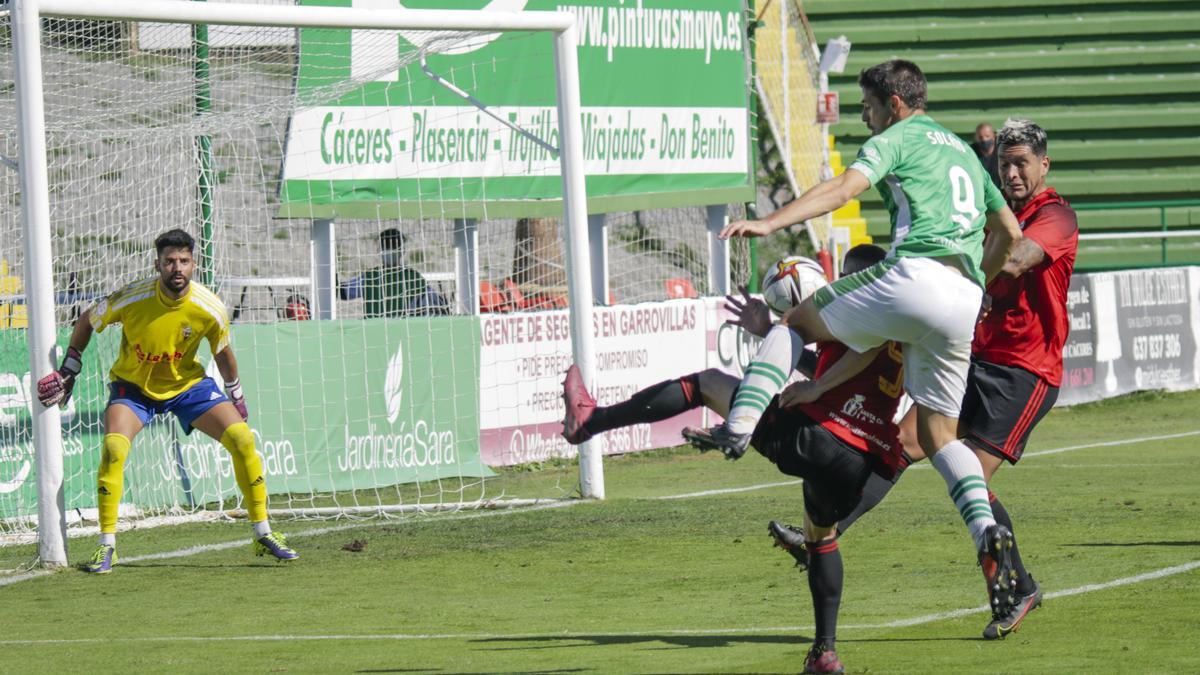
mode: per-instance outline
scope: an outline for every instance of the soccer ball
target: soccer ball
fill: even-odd
[[[772,311],[781,316],[828,283],[822,268],[816,261],[802,256],[788,256],[770,266],[763,288],[764,301]]]

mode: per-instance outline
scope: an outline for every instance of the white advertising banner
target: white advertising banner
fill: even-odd
[[[1166,268],[1078,274],[1072,278],[1068,300],[1071,332],[1064,348],[1064,378],[1059,404],[1067,405],[1102,399],[1142,390],[1160,389],[1177,390],[1195,388],[1200,382],[1198,339],[1200,328],[1200,267]]]
[[[576,456],[578,451],[561,437],[564,408],[561,396],[563,375],[572,362],[568,313],[564,310],[542,312],[484,315],[481,319],[481,443],[484,462],[495,467]],[[705,369],[707,357],[706,317],[704,300],[674,300],[658,303],[595,308],[593,325],[597,370],[592,392],[601,406],[624,401],[643,387]],[[679,445],[682,426],[703,424],[703,413],[698,409],[655,424],[639,424],[598,435],[604,455]]]

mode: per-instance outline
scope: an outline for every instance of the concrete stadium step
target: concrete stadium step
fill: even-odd
[[[1138,36],[1149,37],[1200,32],[1200,15],[1194,11],[1194,5],[1180,3],[1177,8],[1163,11],[1141,11],[1118,8],[1112,12],[1105,8],[1090,10],[1078,6],[1062,8],[1062,13],[1039,12],[1021,15],[980,12],[957,16],[935,11],[919,17],[890,17],[886,22],[877,17],[849,15],[845,18],[811,16],[819,43],[831,36],[846,34],[855,45],[905,45],[944,42],[978,44],[980,40],[993,40],[999,43],[1045,38],[1057,39]]]
[[[1066,99],[1094,99],[1100,96],[1110,98],[1122,96],[1140,98],[1150,96],[1172,95],[1193,97],[1200,96],[1200,72],[1174,73],[1094,74],[1069,76],[1029,77],[1014,71],[1015,77],[979,80],[930,81],[928,89],[929,100],[933,109],[953,103],[997,103],[1005,101],[1037,101],[1060,102]],[[839,82],[830,87],[839,93],[841,115],[858,115],[861,111],[861,91],[856,82]]]
[[[1082,231],[1156,230],[1161,228],[1160,214],[1158,208],[1138,208],[1109,211],[1100,211],[1082,210],[1078,212],[1079,223]],[[862,213],[868,224],[867,233],[877,237],[890,237],[890,223],[887,212],[877,203],[873,205],[865,204]],[[1169,229],[1192,228],[1200,228],[1200,207],[1176,207],[1166,209],[1166,219]],[[1075,204],[1083,204],[1098,200],[1074,199],[1063,189],[1062,193]]]
[[[876,14],[891,13],[914,13],[935,14],[959,9],[944,0],[805,0],[804,9],[811,20],[868,12]],[[972,0],[968,7],[958,11],[981,12],[994,12],[998,10],[1034,10],[1113,7],[1126,8],[1130,5],[1129,0]],[[1194,4],[1194,0],[1158,0],[1154,5],[1165,6]]]
[[[1182,160],[1190,165],[1200,154],[1200,136],[1187,138],[1125,139],[1101,138],[1094,140],[1058,140],[1051,138],[1048,153],[1052,161],[1052,170],[1062,170],[1072,166],[1119,162],[1138,164],[1146,162],[1162,163],[1166,160]],[[848,142],[842,145],[849,157],[852,151],[856,157],[859,146]],[[964,132],[963,139],[968,141],[971,135]],[[998,120],[994,125],[998,128],[1002,125]]]
[[[1028,117],[1047,129],[1051,136],[1051,142],[1063,135],[1079,135],[1094,138],[1093,132],[1108,132],[1132,130],[1146,130],[1146,135],[1161,137],[1176,135],[1181,138],[1200,136],[1200,102],[1175,102],[1151,105],[1131,106],[1128,102],[1115,102],[1070,106],[1018,106],[946,111],[936,110],[936,102],[930,104],[935,109],[931,114],[937,122],[962,137],[970,137],[979,122],[988,121],[999,126],[1007,116]],[[838,138],[839,147],[848,159],[869,136],[869,131],[856,114],[852,117],[843,112],[841,122],[832,129]]]
[[[856,81],[859,71],[891,58],[902,58],[916,62],[932,80],[952,75],[977,76],[998,73],[1007,78],[1016,72],[1036,76],[1044,72],[1057,73],[1070,70],[1104,70],[1184,66],[1193,66],[1200,61],[1200,40],[1183,38],[1148,43],[1140,39],[1106,40],[1070,43],[1054,40],[1023,42],[1017,45],[958,46],[952,49],[915,45],[901,49],[853,45],[844,74],[831,76],[836,83],[843,80]]]

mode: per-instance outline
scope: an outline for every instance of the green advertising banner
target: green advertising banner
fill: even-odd
[[[302,29],[296,99],[316,105],[299,109],[290,120],[281,191],[281,217],[505,217],[556,214],[560,211],[561,187],[557,155],[512,127],[518,127],[556,148],[558,140],[552,37],[548,34],[504,33],[450,37],[426,32]],[[424,8],[496,11],[567,11],[575,14],[578,28],[584,159],[590,210],[596,212],[732,202],[753,199],[744,9],[740,0],[402,0],[305,0],[303,4],[379,9]],[[480,105],[509,124],[504,125],[480,109]]]
[[[287,322],[279,324],[233,326],[233,341],[251,414],[250,421],[267,474],[269,492],[306,494],[372,488],[416,481],[494,475],[479,459],[479,323],[474,317],[438,317],[425,319]],[[237,495],[229,454],[217,442],[199,433],[184,435],[173,417],[159,417],[139,435],[127,462],[125,503],[156,508],[202,505]],[[0,331],[0,518],[27,516],[36,512],[36,476],[30,414],[35,389],[30,382],[24,330]],[[100,452],[108,366],[116,352],[118,330],[96,336],[84,359],[85,369],[69,407],[64,412],[64,468],[67,509],[95,507],[95,475]],[[69,332],[62,331],[59,344],[65,344]]]

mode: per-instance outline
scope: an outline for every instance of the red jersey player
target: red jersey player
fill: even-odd
[[[843,583],[841,555],[835,538],[837,522],[856,509],[868,478],[874,473],[890,480],[904,462],[893,419],[903,384],[900,348],[891,344],[859,354],[838,343],[821,343],[811,380],[793,384],[769,403],[749,442],[785,474],[804,478],[807,543],[789,548],[799,562],[806,563],[816,618],[816,639],[805,666],[814,672],[839,672],[841,665],[834,650],[837,617]],[[565,384],[564,399],[568,410],[563,435],[572,444],[582,443],[594,435],[614,428],[666,419],[703,404],[723,416],[727,416],[741,379],[714,368],[654,385],[636,393],[627,401],[599,408],[583,386],[576,367],[571,366]],[[791,332],[784,325],[771,328],[766,308],[760,301],[730,297],[727,307],[739,315],[739,324],[757,335]],[[845,273],[850,273],[873,265],[887,255],[881,248],[867,245],[853,248],[846,256]],[[684,437],[703,450],[715,447],[704,443],[705,429],[684,429]],[[725,452],[730,459],[737,459],[741,453]]]
[[[998,134],[1000,171],[1004,193],[1022,228],[1024,239],[1016,245],[1002,271],[987,289],[992,307],[977,327],[970,370],[960,418],[959,434],[978,456],[988,483],[1003,461],[1018,462],[1032,430],[1056,402],[1062,379],[1062,353],[1069,329],[1067,296],[1078,244],[1078,228],[1075,213],[1058,193],[1045,183],[1050,164],[1045,130],[1027,119],[1009,119]],[[1016,601],[1008,612],[996,614],[983,633],[985,638],[998,639],[1015,630],[1028,612],[1041,603],[1042,592],[1025,569],[1014,542],[1012,557],[1017,576]],[[1013,529],[1006,510],[989,490],[995,520]]]
[[[1056,402],[1062,378],[1062,350],[1068,334],[1067,294],[1079,240],[1075,213],[1045,180],[1050,165],[1045,131],[1029,120],[1009,119],[999,133],[999,164],[1005,197],[1015,213],[1024,234],[996,279],[988,287],[990,309],[978,324],[972,347],[973,354],[959,424],[959,434],[980,460],[987,482],[1003,462],[1017,463],[1032,430]],[[996,612],[983,633],[986,639],[999,639],[1016,630],[1027,613],[1041,603],[1042,591],[1025,569],[1015,543],[1011,556],[1017,576],[1014,601],[1008,611]],[[873,481],[883,489],[869,489],[856,510],[842,521],[842,532],[883,498],[891,484]],[[997,522],[1012,529],[1011,517],[989,489],[992,510]],[[921,459],[919,447],[905,446],[915,459]]]

